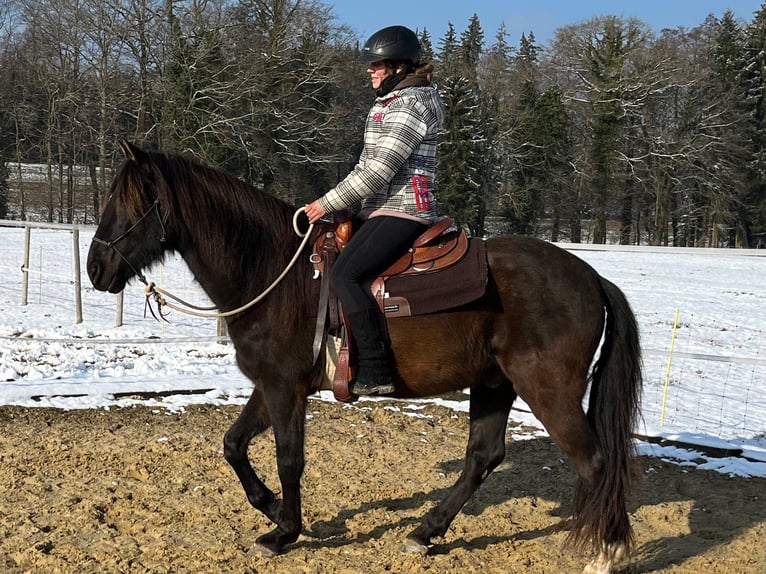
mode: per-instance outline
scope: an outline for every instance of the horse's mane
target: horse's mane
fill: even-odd
[[[292,227],[294,208],[285,202],[218,169],[179,155],[150,151],[145,151],[148,162],[126,161],[115,179],[113,193],[119,193],[122,206],[134,221],[146,211],[154,200],[143,191],[148,176],[152,179],[163,216],[167,218],[168,227],[173,229],[183,237],[179,240],[192,245],[202,260],[215,261],[219,271],[233,281],[242,281],[241,291],[259,287],[279,275],[298,245],[298,239]],[[197,277],[201,284],[204,278]]]
[[[219,226],[231,231],[245,234],[257,227],[264,226],[278,236],[284,236],[284,231],[289,231],[293,207],[273,196],[264,192],[221,170],[191,159],[175,155],[167,155],[154,152],[149,156],[162,174],[164,180],[172,189],[171,197],[175,203],[175,211],[186,226],[194,230],[196,237],[204,237],[214,242],[214,237],[209,237],[211,230]]]

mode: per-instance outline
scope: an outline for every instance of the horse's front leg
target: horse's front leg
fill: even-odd
[[[256,387],[250,398],[235,422],[227,432],[224,438],[224,456],[237,475],[244,489],[247,499],[252,506],[263,513],[275,523],[279,523],[281,516],[281,504],[272,491],[259,479],[251,465],[247,455],[248,447],[252,439],[270,426],[270,422],[262,392]]]
[[[278,473],[282,489],[282,511],[275,529],[268,533],[259,537],[253,550],[265,556],[272,556],[279,553],[284,546],[297,540],[302,528],[300,480],[305,466],[304,449],[306,394],[300,392],[300,387],[293,386],[291,389],[285,381],[279,381],[272,386],[272,392],[266,391],[266,400],[272,423],[275,439]]]

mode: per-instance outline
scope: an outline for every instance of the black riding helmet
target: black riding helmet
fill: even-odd
[[[420,61],[422,52],[420,43],[415,33],[406,27],[397,25],[384,28],[374,33],[364,44],[360,58],[361,62],[372,62],[381,60],[404,61],[409,61],[416,66]]]

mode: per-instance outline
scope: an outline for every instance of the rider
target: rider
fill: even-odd
[[[432,65],[421,61],[421,46],[415,32],[403,26],[390,26],[377,31],[364,44],[360,60],[365,62],[376,97],[366,121],[363,150],[356,166],[339,184],[305,208],[311,224],[330,213],[354,207],[361,202],[360,216],[367,221],[353,234],[333,267],[331,279],[334,289],[344,308],[358,353],[358,371],[351,390],[358,395],[386,394],[394,391],[395,374],[379,309],[370,291],[362,283],[381,273],[404,253],[429,224],[438,219],[434,197],[437,135],[444,118],[444,108],[437,89],[431,84]]]

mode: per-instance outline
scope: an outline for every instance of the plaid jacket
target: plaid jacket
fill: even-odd
[[[367,117],[364,138],[364,146],[358,163],[345,179],[318,200],[327,213],[357,206],[361,201],[363,210],[387,209],[397,211],[428,220],[438,219],[434,194],[437,135],[444,118],[444,110],[437,88],[430,86],[414,86],[395,90],[383,97],[377,98]]]

